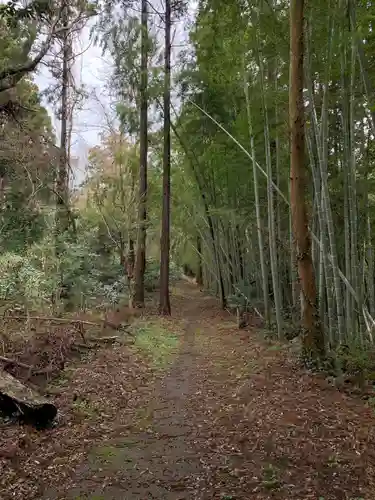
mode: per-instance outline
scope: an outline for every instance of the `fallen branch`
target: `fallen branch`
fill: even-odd
[[[73,318],[61,318],[51,317],[33,316],[19,315],[15,315],[11,317],[13,318],[11,319],[31,319],[35,320],[42,321],[67,324],[75,324],[75,323],[84,325],[93,326],[101,326],[104,320],[99,323]]]
[[[55,366],[51,365],[45,367],[44,368],[38,369],[33,368],[31,371],[31,375],[45,375],[52,374],[60,370],[63,370],[63,368],[59,368]]]
[[[119,336],[109,336],[107,337],[98,337],[94,339],[89,339],[87,340],[91,340],[94,342],[101,342],[105,343],[110,342],[114,342],[119,341]]]
[[[62,318],[50,317],[34,316],[18,315],[14,315],[11,319],[31,319],[35,320],[42,321],[66,324],[78,325],[82,325],[102,327],[104,325],[116,330],[121,329],[125,329],[131,325],[129,324],[116,324],[108,320],[104,319],[99,322],[94,322],[73,318]]]
[[[130,327],[130,324],[126,323],[115,323],[111,321],[105,320],[103,320],[103,325],[104,327],[108,327],[114,330],[125,330]]]
[[[75,343],[71,345],[71,349],[74,351],[79,351],[82,349],[93,349],[98,346],[91,344],[91,345],[83,343]]]
[[[13,359],[8,358],[3,356],[0,356],[0,361],[6,363],[30,370],[32,370],[32,368],[31,366]]]

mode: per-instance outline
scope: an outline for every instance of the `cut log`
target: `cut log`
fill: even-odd
[[[38,394],[30,388],[24,385],[18,380],[7,372],[0,370],[0,412],[5,416],[16,418],[24,422],[35,426],[39,428],[44,428],[51,424],[56,416],[57,410],[56,406],[49,401]]]

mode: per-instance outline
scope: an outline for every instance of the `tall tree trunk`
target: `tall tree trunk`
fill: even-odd
[[[128,269],[128,276],[133,277],[135,261],[135,259],[134,240],[131,238],[129,238],[128,245],[127,261]]]
[[[60,150],[56,184],[56,244],[57,254],[60,254],[60,245],[57,240],[59,236],[67,231],[69,227],[68,189],[69,175],[68,140],[68,105],[69,83],[69,59],[70,53],[68,28],[69,16],[67,3],[65,3],[62,12],[62,25],[66,28],[62,33],[61,39],[62,43],[62,54],[63,58],[62,63],[61,83],[62,87],[61,92],[61,119],[60,142]]]
[[[357,164],[356,153],[356,139],[355,135],[356,131],[356,114],[355,91],[356,51],[356,44],[355,33],[352,29],[351,52],[350,79],[349,102],[349,136],[350,164],[348,180],[348,196],[351,244],[351,271],[352,285],[357,295],[358,301],[357,311],[353,311],[353,316],[352,333],[357,333],[359,324],[358,321],[361,317],[362,305],[360,286],[359,269],[358,240],[357,196],[356,177]]]
[[[291,51],[290,74],[290,92],[289,96],[291,143],[291,206],[293,227],[296,249],[299,275],[303,299],[302,310],[303,336],[303,348],[305,359],[317,360],[324,355],[324,338],[317,306],[317,293],[311,251],[311,240],[308,222],[304,183],[305,171],[305,144],[303,88],[303,70],[304,54],[303,31],[304,0],[291,0],[290,9],[290,47]]]
[[[254,140],[252,124],[252,116],[251,112],[249,92],[246,77],[244,83],[244,89],[247,111],[247,115],[249,131],[252,160],[253,179],[254,189],[256,220],[260,263],[263,298],[265,316],[268,326],[270,326],[270,314],[269,293],[267,273],[265,258],[263,231],[259,191],[258,172],[256,162]]]
[[[146,241],[147,203],[147,163],[148,141],[148,40],[148,4],[147,0],[142,0],[141,27],[141,56],[140,97],[141,101],[140,108],[140,158],[139,181],[139,199],[138,222],[137,248],[136,253],[134,277],[134,284],[133,305],[136,307],[144,307],[144,277],[146,265]]]
[[[273,190],[272,165],[268,111],[265,94],[266,91],[265,84],[262,55],[258,48],[259,63],[262,92],[262,104],[264,116],[264,125],[265,151],[267,171],[267,195],[268,217],[268,226],[269,244],[271,271],[272,283],[272,287],[274,295],[275,312],[278,336],[281,340],[282,336],[282,322],[280,294],[280,288],[278,270],[277,247],[276,241],[275,220],[274,199]]]
[[[321,117],[321,128],[320,133],[321,141],[319,166],[321,171],[322,193],[322,199],[323,213],[326,218],[329,243],[332,260],[332,266],[336,304],[338,332],[338,338],[339,342],[343,342],[345,335],[345,324],[343,312],[343,306],[341,280],[339,274],[339,266],[334,224],[330,198],[330,192],[328,186],[328,159],[329,123],[328,108],[329,86],[332,52],[332,47],[334,30],[333,21],[331,26],[330,22],[328,46],[327,51],[326,75],[324,83],[324,87]],[[335,331],[331,330],[331,339]]]
[[[313,143],[308,134],[306,136],[314,187],[315,195],[315,199],[317,206],[317,213],[320,242],[317,246],[320,251],[319,260],[318,300],[319,308],[319,314],[320,318],[324,318],[324,331],[328,331],[331,344],[332,336],[334,333],[334,314],[333,310],[334,300],[333,293],[334,287],[332,267],[331,263],[328,257],[329,253],[328,224],[324,216],[326,213],[324,203],[324,195],[323,182],[321,176],[320,161],[320,147],[319,136],[316,134],[314,144],[316,147],[319,166],[315,165],[315,159],[312,144]],[[311,103],[313,99],[311,96]]]
[[[345,275],[349,282],[352,282],[351,271],[351,238],[350,227],[349,204],[349,181],[351,161],[350,144],[350,127],[349,120],[350,98],[349,82],[348,75],[350,75],[350,68],[347,62],[347,49],[344,34],[346,19],[344,16],[343,21],[343,25],[341,29],[342,36],[340,42],[340,60],[342,99],[342,111],[341,116],[343,139],[342,167],[344,199],[343,207],[345,252]],[[348,331],[350,331],[353,323],[352,315],[353,307],[353,299],[348,288],[349,287],[345,287],[345,319]],[[343,0],[342,7],[346,4]]]
[[[160,314],[167,315],[171,314],[169,291],[169,272],[170,250],[170,148],[171,144],[170,131],[170,95],[171,79],[170,70],[171,48],[171,4],[170,0],[166,0],[165,21],[165,64],[164,97],[164,145],[163,168],[163,193],[162,216],[162,225],[160,251],[161,251],[160,268],[160,295],[159,310]]]

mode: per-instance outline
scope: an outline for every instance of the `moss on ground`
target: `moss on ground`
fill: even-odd
[[[90,466],[92,470],[103,468],[111,470],[121,470],[127,466],[126,464],[129,464],[133,462],[129,448],[125,443],[121,443],[121,446],[117,445],[116,446],[109,444],[107,444],[93,448],[89,454],[89,458]]]
[[[179,342],[178,336],[172,333],[156,322],[147,322],[149,323],[139,324],[135,333],[136,337],[133,348],[147,355],[150,361],[155,368],[162,369],[166,367],[172,360],[177,350]]]

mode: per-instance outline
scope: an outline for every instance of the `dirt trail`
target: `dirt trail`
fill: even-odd
[[[223,500],[278,499],[369,500],[375,498],[374,415],[364,403],[339,392],[320,377],[314,377],[300,368],[283,345],[264,341],[254,332],[238,332],[231,317],[219,310],[215,300],[202,294],[193,284],[181,283],[174,290],[172,298],[173,316],[171,320],[157,320],[162,328],[178,335],[178,346],[170,364],[157,372],[149,368],[138,355],[121,348],[103,351],[81,366],[75,368],[60,402],[65,404],[66,416],[60,427],[45,434],[25,430],[29,445],[14,457],[2,460],[0,498],[60,500],[66,499],[147,500],[219,499]],[[86,406],[84,418],[71,420],[71,403],[67,395],[73,388]]]

